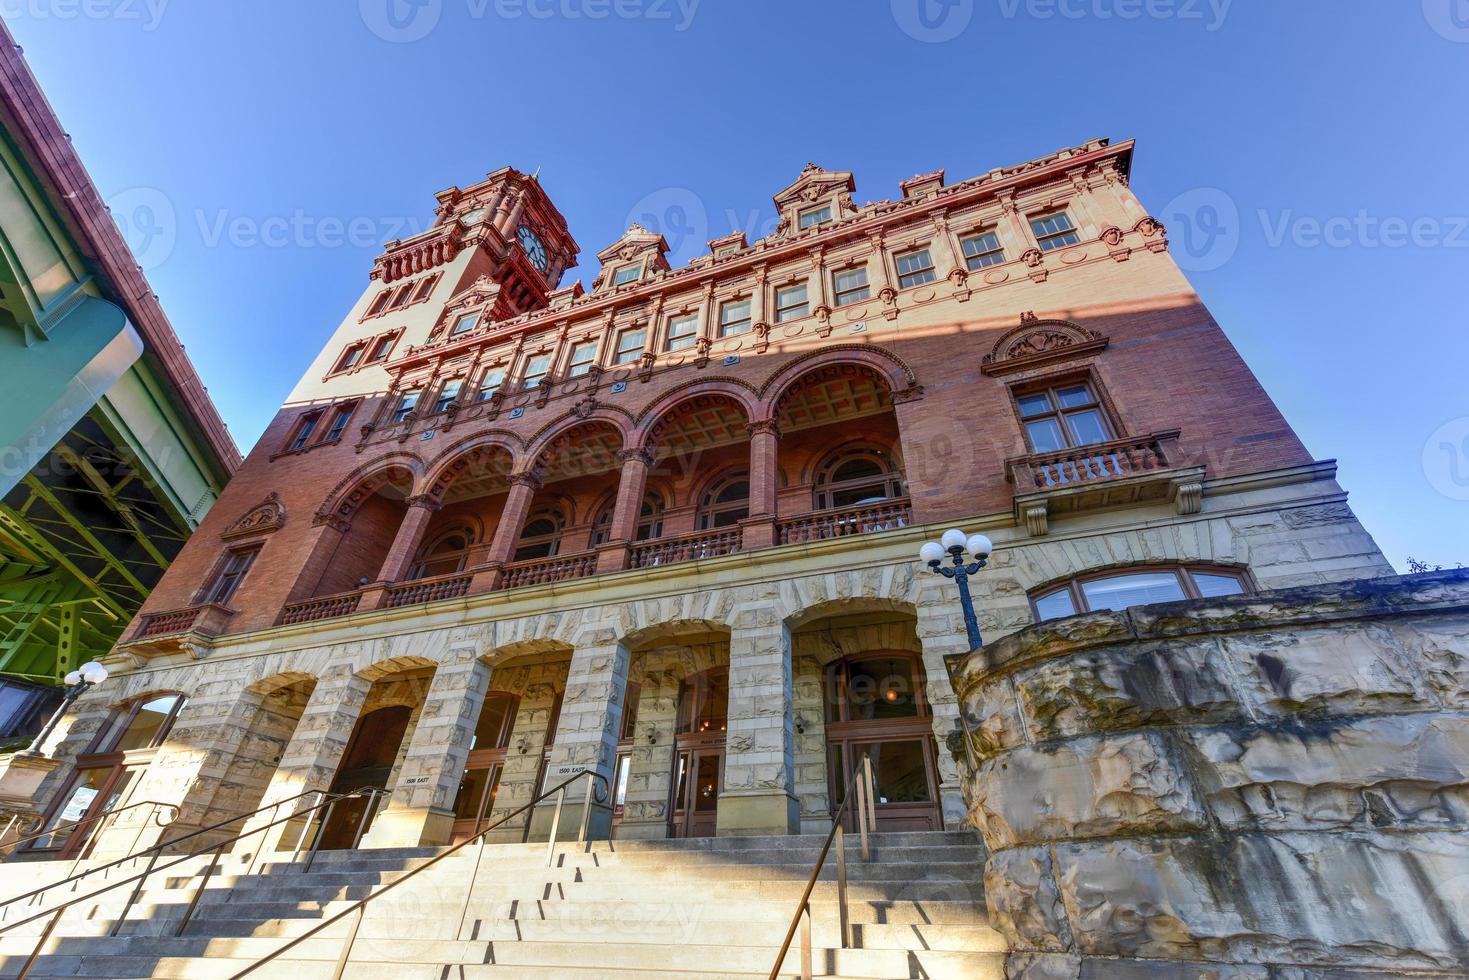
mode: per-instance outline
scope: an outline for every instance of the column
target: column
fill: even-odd
[[[366,840],[371,847],[410,847],[443,845],[449,843],[454,818],[453,807],[469,748],[489,684],[492,669],[477,657],[471,648],[456,653],[456,660],[438,666],[420,712],[392,790],[391,800],[375,819]]]
[[[428,526],[439,505],[437,501],[426,495],[409,498],[407,510],[387,556],[377,577],[377,581],[390,583],[402,580],[409,570]]]
[[[339,664],[324,673],[313,692],[261,801],[261,807],[282,801],[279,811],[265,810],[244,825],[245,831],[260,828],[297,809],[311,805],[313,799],[309,796],[286,803],[282,802],[306,792],[329,790],[372,683],[357,675],[349,664]],[[235,847],[236,853],[278,850],[284,839],[293,845],[296,825],[279,823],[264,832],[240,841]]]
[[[635,538],[646,486],[647,473],[652,461],[652,452],[646,449],[622,450],[617,456],[622,466],[608,542],[599,549],[598,572],[616,571],[628,567],[631,543]]]
[[[741,548],[748,550],[775,545],[776,496],[778,480],[778,455],[779,429],[775,420],[767,419],[749,423],[748,428],[751,434],[750,460],[749,517],[742,523],[744,539]]]
[[[512,475],[505,505],[491,543],[489,561],[493,563],[503,563],[510,560],[519,539],[536,492],[541,488],[541,481],[534,474],[523,473]]]
[[[603,775],[611,786],[630,656],[611,624],[593,624],[585,629],[573,652],[554,743],[548,758],[544,785],[536,789],[538,793],[554,786],[580,771],[595,771]],[[585,790],[584,780],[568,786],[557,838],[574,840],[580,823]],[[611,798],[593,805],[588,824],[590,839],[607,839],[611,833]],[[531,823],[531,840],[548,840],[555,804],[554,797],[535,807]]]
[[[779,835],[800,833],[799,804],[794,795],[794,730],[790,633],[775,607],[768,604],[743,608],[737,613],[730,643],[729,710],[723,791],[718,802],[717,832],[719,836]]]
[[[944,656],[970,652],[957,590],[950,580],[933,576],[925,580],[917,601],[917,631],[922,649],[922,658],[926,679],[925,693],[931,709],[933,731],[937,744],[936,762],[939,776],[941,809],[945,828],[962,828],[967,818],[967,807],[963,799],[959,764],[954,755],[954,733],[962,733],[958,703],[949,676]],[[981,604],[984,597],[977,592],[984,587],[979,581],[970,580],[977,606]]]
[[[933,213],[934,237],[930,245],[930,254],[935,266],[935,274],[938,280],[947,280],[956,269],[960,268],[959,259],[945,213],[941,211]]]

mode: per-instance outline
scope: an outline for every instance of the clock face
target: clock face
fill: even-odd
[[[544,276],[549,270],[549,260],[545,248],[538,236],[530,227],[523,225],[518,229],[518,239],[535,268]]]

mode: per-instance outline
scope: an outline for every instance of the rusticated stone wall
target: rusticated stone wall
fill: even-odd
[[[1024,978],[1143,977],[1292,980],[1469,974],[1469,575],[1453,572],[1288,589],[1220,600],[1173,603],[1070,618],[1025,629],[963,658],[954,673],[972,750],[963,785],[971,817],[987,843],[986,894],[993,923],[1012,943],[1011,976]]]

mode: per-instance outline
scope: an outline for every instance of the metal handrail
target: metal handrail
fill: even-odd
[[[308,791],[304,792],[246,813],[236,815],[181,836],[160,842],[144,850],[132,853],[108,863],[19,895],[0,901],[0,910],[11,904],[81,880],[91,875],[114,868],[150,854],[157,856],[163,849],[232,824],[268,810],[277,810],[281,806],[312,795],[321,795],[319,791]],[[232,841],[236,841],[256,831],[237,835]],[[1,934],[18,923],[0,927]],[[347,796],[360,795],[355,791]],[[273,826],[279,820],[265,826]],[[207,848],[195,853],[203,853]]]
[[[588,777],[577,844],[585,843],[595,781],[601,781],[605,795],[600,796],[596,802],[611,802],[611,788],[608,778],[595,770],[586,770],[573,775],[522,806],[424,863],[288,942],[229,978],[235,980],[246,976],[308,939],[355,912],[357,917],[348,933],[332,979],[341,980],[369,903],[469,845],[478,842],[479,848],[466,892],[456,937],[462,932],[484,852],[485,838],[487,834],[556,793],[557,801],[551,825],[547,851],[547,867],[552,864],[566,788],[578,779]]]
[[[769,976],[769,980],[777,980],[798,928],[802,934],[802,980],[812,980],[813,973],[810,899],[834,840],[837,847],[838,881],[838,900],[842,949],[853,948],[848,902],[843,817],[856,794],[858,805],[858,817],[863,861],[870,861],[869,824],[875,829],[875,795],[870,756],[864,753],[861,765],[854,768],[842,801],[834,815],[833,824],[803,892],[796,912],[792,919]]]
[[[158,816],[157,809],[166,807],[174,811],[168,824],[159,824],[160,827],[171,826],[177,819],[180,810],[176,804],[146,800],[115,809],[107,810],[71,824],[68,828],[59,826],[41,830],[6,844],[14,848],[13,853],[18,852],[21,846],[35,840],[69,830],[73,830],[97,820],[116,816],[141,806],[151,806],[155,807],[154,818]]]
[[[205,886],[226,849],[240,840],[324,808],[326,812],[313,843],[311,857],[314,858],[333,808],[340,800],[384,794],[384,790],[371,787],[364,787],[347,793],[330,795],[318,792],[318,802],[304,810],[297,811],[207,848],[180,856],[175,860],[161,866],[156,865],[160,855],[156,846],[142,874],[120,880],[88,894],[74,897],[59,905],[0,927],[1,934],[44,917],[50,917],[33,950],[17,975],[16,980],[25,980],[66,910],[77,903],[87,901],[128,884],[136,883],[130,897],[108,932],[108,936],[117,936],[129,913],[140,897],[147,879],[157,870],[166,870],[212,850],[214,855],[200,882],[180,923],[176,927],[174,935],[180,935],[196,908]],[[299,838],[292,860],[301,851]],[[360,840],[363,827],[359,826],[356,840]]]

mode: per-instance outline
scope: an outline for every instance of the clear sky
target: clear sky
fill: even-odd
[[[1138,139],[1133,188],[1170,229],[1176,258],[1315,456],[1336,459],[1357,512],[1391,558],[1469,564],[1469,397],[1465,292],[1469,277],[1469,126],[1469,0],[248,0],[0,0],[0,9],[138,255],[237,441],[247,450],[360,291],[380,242],[426,226],[436,189],[472,183],[502,165],[537,169],[591,262],[635,217],[665,232],[680,259],[735,226],[756,237],[773,227],[771,197],[809,161],[856,172],[858,202],[896,196],[898,180],[942,166],[955,181],[1098,136]]]

